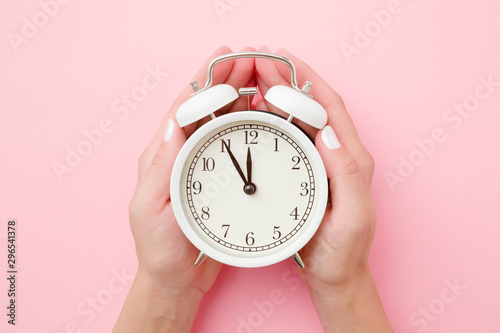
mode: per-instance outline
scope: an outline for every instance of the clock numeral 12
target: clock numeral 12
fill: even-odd
[[[245,144],[257,144],[258,142],[257,143],[258,132],[254,130],[250,131],[244,131],[245,135]],[[249,143],[249,136],[251,140]]]

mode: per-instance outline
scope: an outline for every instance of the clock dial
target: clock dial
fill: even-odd
[[[209,132],[196,144],[187,157],[182,170],[180,182],[180,198],[185,215],[191,227],[200,237],[220,251],[243,257],[252,256],[264,256],[277,251],[291,243],[306,229],[317,203],[315,171],[307,152],[294,137],[282,129],[269,123],[252,120],[235,122],[223,125]]]

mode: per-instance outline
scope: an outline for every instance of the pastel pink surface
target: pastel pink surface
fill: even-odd
[[[55,0],[0,3],[0,131],[1,135],[0,240],[1,273],[6,273],[6,221],[14,218],[18,223],[18,325],[8,326],[5,314],[0,322],[1,332],[109,332],[114,325],[137,266],[133,239],[129,230],[127,206],[135,188],[138,157],[149,142],[169,106],[207,56],[217,47],[225,44],[238,51],[245,46],[269,45],[273,51],[283,46],[307,62],[341,94],[363,141],[376,160],[373,190],[378,212],[378,227],[371,255],[371,264],[383,301],[396,332],[491,332],[498,329],[500,267],[497,263],[500,208],[500,155],[498,151],[500,115],[500,43],[499,2],[462,0],[442,2],[416,1],[329,2],[325,1],[231,1],[225,0],[164,2],[152,1],[73,1],[55,6]],[[307,291],[290,260],[270,267],[255,269],[224,267],[213,288],[204,300],[194,326],[193,332],[322,332]],[[59,180],[52,166],[54,162],[64,164],[68,149],[82,148],[85,133],[101,126],[108,130],[76,165]],[[150,71],[158,71],[157,84],[137,106],[124,109],[119,100],[141,84]],[[23,36],[24,18],[40,25],[17,45],[12,34]],[[0,278],[1,307],[7,306],[7,280]],[[462,114],[448,111],[464,103]],[[429,143],[437,129],[439,142]],[[401,159],[415,165],[403,169]],[[42,7],[52,15],[43,16]]]

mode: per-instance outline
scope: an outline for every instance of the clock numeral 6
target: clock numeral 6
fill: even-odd
[[[226,238],[227,236],[228,231],[230,227],[230,225],[228,224],[224,224],[223,226],[222,224],[222,229],[227,228],[225,231],[224,236],[222,237]]]
[[[255,234],[253,232],[249,232],[246,236],[246,243],[248,246],[252,246],[255,242],[255,240],[252,236]]]
[[[202,211],[201,218],[204,220],[208,220],[210,217],[209,211],[209,207],[208,206],[204,206],[202,207]]]
[[[298,214],[298,209],[296,206],[289,215],[293,217],[293,220],[298,220],[299,215]]]
[[[193,194],[195,195],[199,195],[201,193],[202,189],[202,185],[200,181],[195,181],[192,186],[193,190]]]
[[[257,143],[258,132],[254,130],[250,131],[244,131],[245,135],[245,144],[257,144],[258,142]],[[251,140],[249,141],[249,136]]]
[[[292,166],[292,170],[299,170],[300,168],[301,167],[297,165],[299,164],[301,160],[299,156],[293,156],[292,158],[292,162],[295,163],[293,167]]]
[[[202,158],[202,162],[203,166],[202,167],[202,171],[213,171],[215,167],[215,161],[213,158],[209,157],[210,158]]]
[[[273,239],[278,240],[280,237],[281,239],[281,233],[278,229],[281,227],[279,226],[274,226],[274,234]]]

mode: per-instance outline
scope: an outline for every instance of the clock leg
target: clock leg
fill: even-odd
[[[305,266],[304,262],[299,253],[300,252],[296,252],[292,257],[292,258],[297,265],[300,269],[303,269]]]
[[[204,262],[207,257],[208,256],[204,253],[200,251],[200,252],[197,258],[194,263],[195,266],[199,266],[200,265]]]

